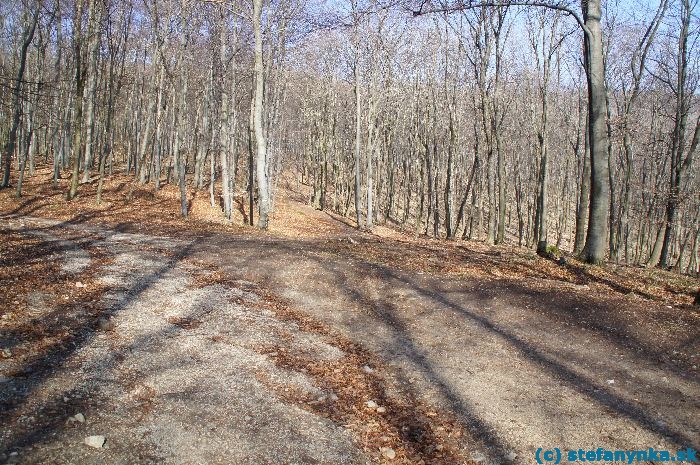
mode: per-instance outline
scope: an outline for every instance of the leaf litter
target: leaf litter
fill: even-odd
[[[3,380],[2,409],[9,413],[0,429],[1,455],[14,453],[25,463],[129,462],[148,463],[270,463],[295,462],[352,463],[390,461],[394,463],[465,463],[467,451],[459,422],[447,415],[429,416],[430,409],[392,380],[391,369],[371,353],[319,322],[296,311],[256,284],[234,280],[215,267],[200,265],[179,255],[187,241],[114,231],[106,228],[65,227],[49,221],[8,221],[2,229],[4,240],[0,249],[2,302],[13,302],[11,307],[4,306],[0,328],[15,339],[2,338],[13,354],[0,365]],[[90,255],[90,262],[79,270],[66,270],[64,264],[75,248]],[[96,320],[106,317],[115,324],[109,331],[101,330]],[[381,404],[383,413],[364,407],[370,397]],[[49,256],[64,257],[54,260],[36,259]],[[84,422],[72,421],[78,412]],[[371,374],[362,367],[373,366]]]

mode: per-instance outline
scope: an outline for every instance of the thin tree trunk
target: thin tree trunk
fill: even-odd
[[[356,23],[355,38],[355,53],[353,67],[354,81],[355,111],[355,142],[354,159],[355,165],[354,169],[355,179],[355,186],[354,199],[356,215],[357,229],[363,229],[364,225],[362,221],[361,206],[361,107],[360,84],[359,41],[359,31],[356,30],[358,26]]]
[[[13,88],[13,98],[12,102],[13,114],[12,123],[7,144],[5,148],[3,181],[0,187],[4,188],[10,186],[10,182],[11,160],[15,150],[18,129],[20,121],[21,111],[20,92],[24,76],[28,49],[33,39],[41,8],[38,3],[30,21],[25,26],[23,33],[23,38],[20,52],[19,67],[16,81]]]
[[[86,131],[85,152],[82,183],[88,182],[90,177],[90,169],[93,163],[93,146],[95,146],[95,105],[98,75],[98,65],[97,63],[101,37],[101,5],[103,3],[92,0],[90,5],[88,35],[90,39],[88,50],[88,84],[85,99],[87,105],[86,112]]]
[[[80,163],[83,150],[82,138],[84,93],[85,74],[82,64],[82,16],[84,5],[83,0],[78,0],[74,20],[74,42],[75,80],[76,88],[74,104],[74,111],[72,128],[73,134],[73,145],[72,149],[73,165],[70,188],[67,197],[68,201],[74,199],[77,195],[79,180]],[[96,0],[92,0],[91,4],[94,4]]]
[[[253,0],[253,29],[255,40],[254,67],[255,75],[255,88],[254,99],[255,103],[254,118],[254,125],[257,153],[256,160],[258,191],[258,209],[259,213],[258,228],[265,230],[269,227],[270,202],[269,165],[267,155],[267,143],[263,128],[262,116],[263,112],[264,82],[263,53],[263,41],[261,27],[261,20],[263,4],[263,0]]]

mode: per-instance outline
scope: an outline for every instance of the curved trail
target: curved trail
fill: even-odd
[[[128,233],[108,228],[66,225],[47,219],[3,219],[3,227],[21,231],[55,244],[62,272],[71,275],[62,291],[67,298],[84,287],[98,290],[102,318],[110,316],[115,328],[109,331],[93,330],[95,316],[81,309],[80,301],[60,312],[75,314],[74,335],[24,366],[27,376],[6,376],[2,378],[0,401],[3,419],[0,423],[0,462],[41,463],[169,463],[180,464],[251,463],[360,463],[366,460],[346,429],[286,401],[275,392],[280,385],[316,397],[326,394],[302,373],[279,369],[271,358],[260,351],[273,333],[283,338],[279,345],[290,351],[314,349],[318,357],[342,357],[342,351],[284,321],[278,320],[273,312],[257,305],[260,299],[251,283],[243,281],[225,284],[207,281],[210,271],[187,259],[197,241]],[[78,276],[81,287],[74,287],[75,257],[85,266],[85,243],[109,257],[104,264]],[[44,292],[28,300],[32,311],[41,300],[48,310],[62,297]],[[105,435],[105,448],[93,449],[83,444],[85,436]],[[34,349],[19,338],[12,347],[18,355]],[[0,361],[0,373],[11,372],[16,357]],[[84,423],[69,419],[81,412]]]
[[[196,255],[202,259],[212,260],[230,273],[263,283],[312,316],[327,322],[378,353],[390,363],[419,396],[458,415],[482,446],[471,457],[495,463],[508,462],[517,453],[516,463],[532,463],[537,448],[570,450],[603,448],[626,450],[700,448],[700,379],[697,367],[700,362],[700,319],[697,314],[677,321],[672,312],[688,311],[666,309],[672,329],[662,320],[658,329],[670,342],[662,349],[655,339],[645,339],[644,332],[625,323],[625,315],[645,306],[663,307],[661,303],[633,301],[633,297],[596,295],[596,287],[562,285],[542,290],[523,281],[487,280],[434,273],[412,274],[356,257],[372,256],[373,243],[346,244],[347,229],[341,231],[338,239],[312,240],[213,238]],[[686,364],[672,360],[679,351],[685,351]],[[351,249],[367,246],[369,253],[355,254]]]
[[[127,408],[134,398],[160,399],[156,412],[142,429],[149,432],[144,447],[168,462],[213,463],[222,444],[239,444],[228,462],[243,463],[246,457],[274,457],[289,462],[360,463],[366,459],[340,427],[265,393],[251,367],[257,367],[277,377],[277,381],[317,395],[317,389],[303,372],[278,370],[255,347],[279,330],[307,343],[306,352],[333,353],[322,341],[298,337],[299,330],[248,304],[246,287],[224,289],[219,284],[195,288],[191,284],[205,262],[222,268],[233,282],[255,282],[288,301],[294,308],[328,324],[379,355],[391,368],[391,377],[426,402],[453,413],[468,428],[477,446],[469,453],[476,463],[533,463],[535,449],[675,449],[700,446],[700,382],[697,369],[698,328],[680,319],[677,328],[664,328],[675,349],[660,348],[612,316],[637,311],[626,296],[597,296],[593,290],[556,287],[537,290],[523,281],[491,280],[426,273],[413,274],[361,258],[352,249],[381,247],[360,237],[347,243],[348,231],[321,241],[213,233],[198,239],[173,239],[93,227],[98,243],[116,258],[98,279],[111,290],[103,296],[115,310],[118,339],[99,334],[72,357],[66,368],[88,367],[112,409]],[[85,230],[85,226],[62,225],[46,220],[23,218],[27,230],[49,226],[58,236]],[[216,426],[193,447],[184,447],[188,422]],[[234,335],[235,343],[219,350],[210,343],[212,333]],[[117,366],[134,380],[111,379]],[[689,353],[682,364],[669,357],[682,349]],[[197,327],[185,330],[172,322],[197,321]],[[264,405],[264,424],[250,424]],[[233,293],[245,298],[239,305],[226,300]],[[284,448],[281,444],[308,444],[304,450]],[[203,385],[205,394],[192,394]]]

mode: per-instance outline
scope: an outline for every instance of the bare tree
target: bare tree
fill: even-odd
[[[4,153],[4,170],[1,188],[5,188],[10,186],[10,181],[11,161],[16,148],[18,127],[19,127],[22,108],[22,104],[20,98],[25,73],[28,50],[34,36],[40,13],[42,6],[42,2],[33,2],[35,10],[33,12],[26,8],[23,12],[23,29],[19,57],[19,65],[16,78],[12,87],[12,123]]]
[[[697,67],[698,61],[696,52],[689,43],[691,32],[690,25],[694,10],[698,3],[687,0],[680,0],[680,9],[679,16],[680,26],[677,37],[677,51],[670,69],[666,66],[661,67],[664,74],[661,80],[668,84],[675,98],[675,110],[670,152],[671,163],[668,199],[666,203],[666,222],[659,266],[666,269],[670,264],[670,251],[672,236],[677,220],[677,212],[680,199],[682,183],[686,173],[692,164],[694,156],[700,142],[700,115],[696,121],[692,139],[690,146],[686,146],[686,134],[691,104],[697,88],[698,80]],[[695,76],[689,76],[691,65],[695,65]]]
[[[253,124],[257,151],[256,160],[258,195],[258,208],[259,214],[258,227],[264,230],[268,229],[271,203],[269,176],[269,162],[267,154],[267,143],[263,128],[264,82],[263,47],[263,40],[261,28],[261,23],[263,4],[263,0],[253,0],[253,15],[254,49],[254,69],[255,79]]]

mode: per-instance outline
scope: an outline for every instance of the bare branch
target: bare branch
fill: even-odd
[[[435,13],[448,13],[486,7],[521,6],[541,7],[561,11],[572,17],[586,34],[590,33],[581,15],[571,8],[563,4],[525,0],[521,1],[485,2],[480,1],[474,2],[467,0],[467,4],[460,0],[457,4],[426,9],[424,7],[428,0],[424,0],[417,10],[411,11],[414,17]]]

